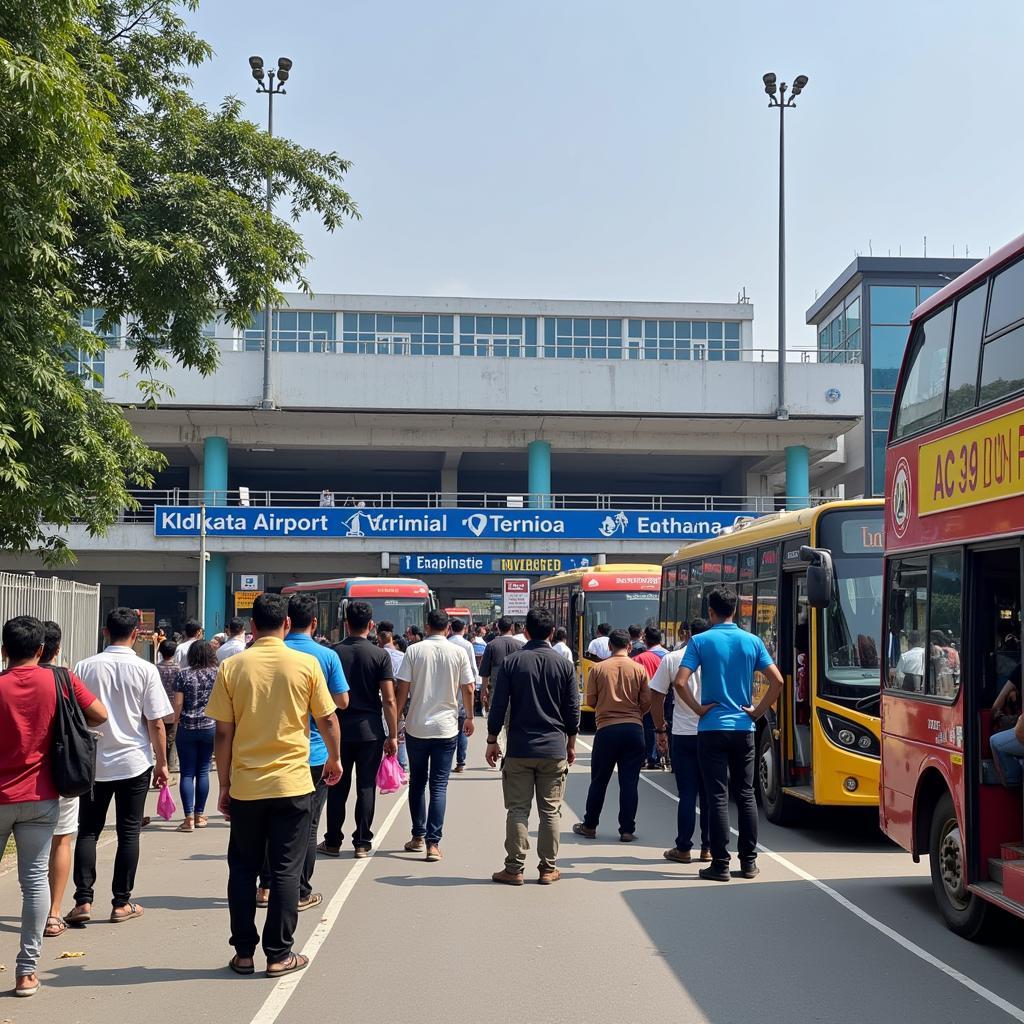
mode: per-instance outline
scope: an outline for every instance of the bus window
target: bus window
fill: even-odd
[[[758,578],[772,578],[777,577],[779,564],[779,550],[778,546],[772,546],[770,547],[763,547],[758,549]]]
[[[703,562],[694,562],[690,564],[689,571],[689,581],[692,583],[700,583],[703,579]]]
[[[946,417],[952,418],[977,406],[977,383],[980,355],[980,349],[986,301],[986,288],[982,285],[956,302],[956,311],[946,404]]]
[[[778,650],[777,638],[778,622],[778,580],[759,582],[756,587],[756,633],[760,636],[773,660],[777,660]]]
[[[917,326],[909,347],[907,370],[902,392],[897,403],[894,437],[902,437],[938,423],[942,420],[952,316],[952,305],[947,307]]]
[[[717,583],[721,581],[722,575],[722,560],[721,556],[707,558],[703,562],[703,578],[706,583]]]
[[[738,588],[738,605],[736,621],[741,628],[749,632],[752,628],[753,602],[753,584],[741,584]]]
[[[677,586],[685,586],[688,581],[688,567],[686,564],[682,564],[677,567]]]
[[[932,559],[931,572],[929,636],[929,671],[925,692],[935,696],[950,699],[955,697],[959,688],[961,673],[961,603],[962,553],[957,550],[934,555]]]
[[[724,583],[734,585],[737,580],[737,555],[733,554],[724,556],[722,566],[722,579]]]
[[[741,552],[739,558],[739,580],[753,580],[756,575],[756,553],[754,549]]]
[[[885,680],[887,688],[922,693],[924,686],[924,631],[926,627],[927,593],[927,557],[917,556],[893,561],[891,567],[886,648],[886,660],[887,670]]]

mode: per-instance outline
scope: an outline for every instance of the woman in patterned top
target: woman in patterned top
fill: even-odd
[[[209,641],[196,640],[187,651],[187,667],[178,671],[174,679],[174,704],[177,730],[175,742],[180,766],[180,794],[185,816],[177,831],[188,832],[208,826],[204,812],[209,790],[209,772],[214,749],[215,722],[205,714],[218,669],[215,649]]]

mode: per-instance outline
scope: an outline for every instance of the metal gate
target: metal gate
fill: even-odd
[[[59,623],[63,634],[61,663],[72,666],[98,651],[99,637],[100,586],[85,584],[65,579],[0,572],[0,624],[20,615],[29,615]]]

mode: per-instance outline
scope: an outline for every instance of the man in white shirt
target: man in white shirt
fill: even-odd
[[[192,618],[185,622],[184,627],[185,640],[178,644],[174,657],[177,664],[182,668],[187,667],[187,656],[189,648],[199,639],[203,637],[203,626],[197,619]]]
[[[459,646],[448,642],[449,615],[442,609],[434,609],[427,616],[427,635],[421,643],[410,645],[398,673],[397,704],[400,709],[410,700],[405,727],[407,748],[410,765],[409,802],[412,824],[412,839],[404,845],[408,852],[425,851],[425,859],[433,863],[442,859],[439,846],[442,836],[446,804],[446,793],[459,733],[459,702],[460,694],[466,718],[462,731],[470,737],[474,728],[473,707],[476,673],[472,658]],[[430,788],[429,810],[426,793],[428,780]]]
[[[168,784],[165,719],[174,715],[156,667],[136,654],[133,647],[138,635],[139,617],[135,610],[120,606],[109,613],[104,632],[109,643],[104,651],[77,664],[75,673],[108,709],[108,720],[99,730],[94,789],[80,799],[78,838],[74,853],[75,909],[65,918],[69,924],[80,925],[90,921],[96,880],[96,848],[112,799],[115,803],[117,841],[112,884],[112,922],[122,922],[143,916],[143,908],[131,899],[139,858],[139,836],[151,778],[158,787]]]
[[[216,653],[217,661],[221,663],[228,658],[242,652],[245,648],[245,624],[242,618],[237,616],[230,619],[226,626],[228,638],[218,649]]]
[[[701,776],[698,755],[698,716],[681,701],[675,699],[671,714],[671,761],[679,798],[677,809],[677,835],[674,846],[663,853],[666,859],[680,863],[691,863],[696,804],[699,799],[700,813],[701,847],[700,861],[711,862],[708,806],[706,790]],[[681,667],[685,652],[686,647],[664,654],[649,684],[651,690],[665,697],[672,693],[673,682]],[[655,697],[651,709],[659,753],[666,753],[669,749],[666,721],[666,700]],[[710,622],[696,617],[690,625],[690,635],[696,635],[710,628]],[[696,699],[700,700],[700,668],[690,676],[689,686]]]
[[[587,656],[594,660],[601,661],[606,659],[611,656],[611,651],[608,638],[611,631],[611,627],[609,623],[600,623],[597,627],[597,634],[590,643],[587,649]]]
[[[896,670],[896,688],[919,693],[923,690],[925,657],[923,634],[919,631],[911,631],[908,637],[910,648],[900,656]]]
[[[465,623],[462,619],[456,617],[450,620],[450,630],[449,641],[462,649],[467,653],[475,674],[474,692],[478,694],[480,687],[480,677],[477,668],[475,651],[471,642],[464,637]],[[465,718],[464,710],[460,708],[459,717],[459,731],[456,756],[455,772],[460,773],[464,772],[468,754],[468,738],[463,729]]]
[[[575,664],[575,659],[572,650],[567,644],[568,634],[565,628],[560,627],[554,630],[552,648],[563,657],[571,663]]]

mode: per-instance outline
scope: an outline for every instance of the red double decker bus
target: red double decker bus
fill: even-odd
[[[914,312],[909,341],[899,380],[886,457],[885,611],[881,689],[882,750],[880,820],[883,831],[914,855],[929,858],[934,895],[949,928],[966,937],[978,938],[998,907],[1024,918],[1024,854],[1019,761],[994,759],[989,738],[1012,727],[1021,709],[1021,618],[1024,521],[1024,239],[1023,235],[923,302]]]

